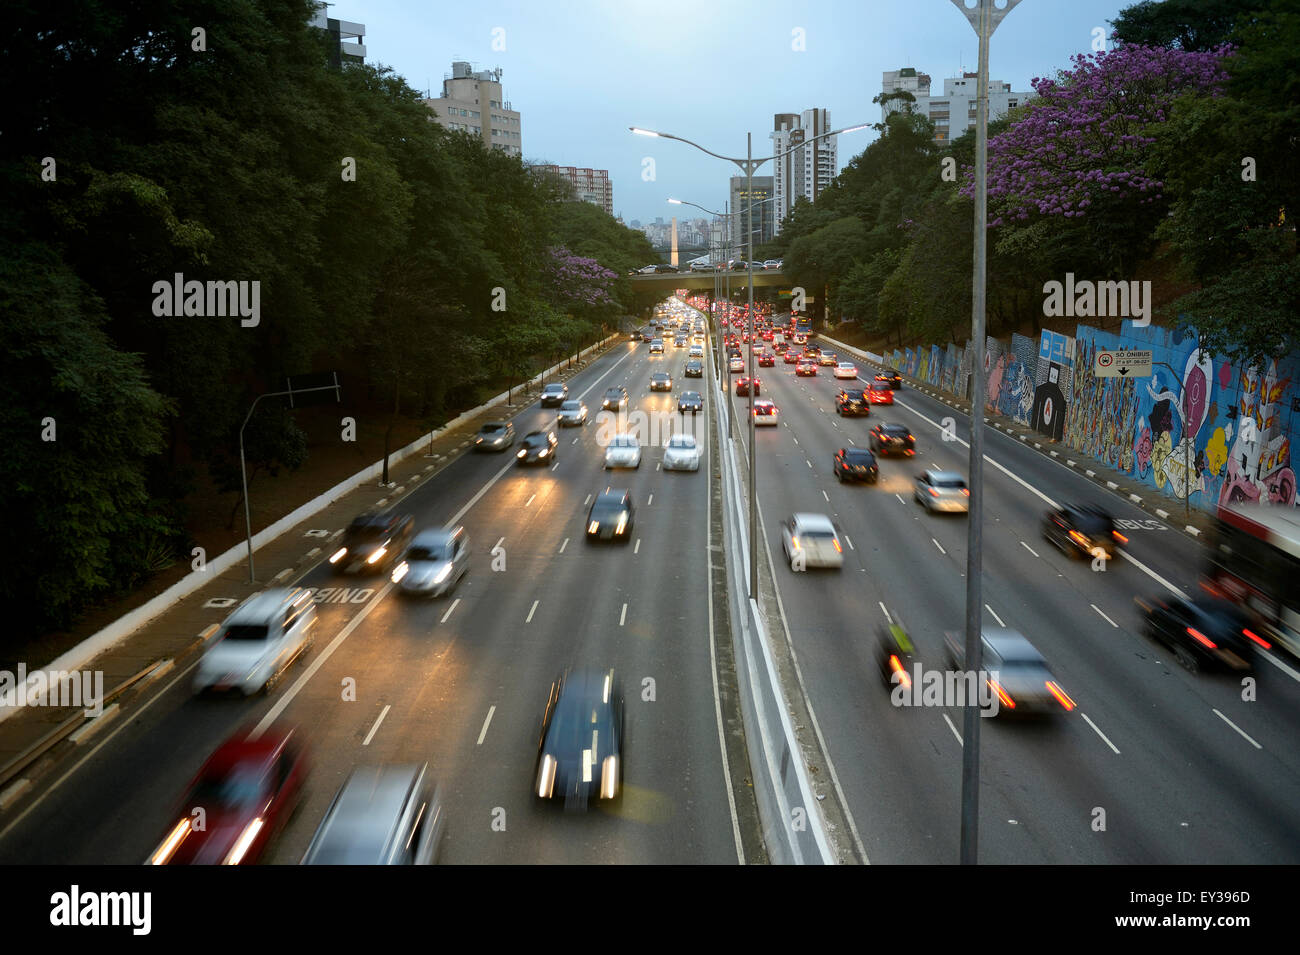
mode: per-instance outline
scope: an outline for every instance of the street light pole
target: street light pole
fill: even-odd
[[[988,73],[989,39],[1001,20],[1021,0],[997,0],[1004,5],[1000,10],[993,0],[976,0],[976,7],[967,6],[966,0],[952,0],[977,32],[979,43],[977,94],[977,127],[974,200],[974,246],[972,284],[972,335],[977,354],[986,347],[986,264]],[[978,674],[982,665],[982,474],[984,426],[983,409],[986,385],[981,362],[976,362],[970,416],[970,502],[966,583],[965,644],[964,669]],[[963,716],[962,805],[960,863],[975,865],[978,858],[978,815],[980,713],[977,700],[967,700]]]

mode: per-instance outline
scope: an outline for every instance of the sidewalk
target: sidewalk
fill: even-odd
[[[1186,510],[1184,503],[1134,479],[1129,475],[1111,468],[1080,452],[1074,451],[1064,442],[1058,442],[1016,421],[985,409],[984,420],[988,425],[1022,442],[1045,457],[1051,457],[1092,481],[1179,530],[1195,538],[1200,538],[1214,525],[1215,517],[1199,509]],[[929,384],[902,375],[909,388],[934,398],[965,414],[970,415],[971,402]],[[818,335],[821,339],[860,358],[876,369],[894,371],[866,357],[862,350],[841,343],[824,335]]]
[[[390,466],[390,486],[382,487],[377,481],[365,483],[253,552],[257,583],[249,583],[246,558],[83,666],[82,672],[102,672],[104,714],[88,721],[77,706],[21,706],[0,724],[0,814],[36,779],[98,737],[91,734],[142,703],[148,686],[185,668],[218,630],[219,622],[244,599],[271,586],[290,586],[326,555],[329,545],[362,510],[389,506],[442,470],[470,446],[471,437],[485,421],[511,418],[534,405],[540,384],[516,393],[513,405],[503,404],[484,410],[427,443],[424,450]],[[620,336],[595,353],[550,377],[546,383],[568,380],[623,341]],[[26,661],[29,673],[49,664]]]

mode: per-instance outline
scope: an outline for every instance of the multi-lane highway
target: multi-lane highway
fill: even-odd
[[[1049,459],[990,429],[985,451],[984,621],[1021,630],[1041,651],[1078,708],[1042,722],[983,719],[980,858],[987,863],[1243,863],[1300,861],[1300,674],[1284,661],[1260,663],[1253,687],[1232,676],[1186,673],[1168,651],[1144,639],[1133,595],[1194,589],[1200,545]],[[759,508],[780,602],[809,697],[868,859],[886,863],[956,862],[960,819],[961,709],[894,707],[875,663],[876,629],[889,620],[900,622],[914,639],[923,665],[944,669],[942,632],[964,628],[966,516],[928,514],[912,498],[912,478],[926,466],[968,472],[968,421],[946,404],[905,388],[894,406],[873,406],[870,418],[840,418],[832,399],[841,388],[863,383],[834,379],[824,367],[815,378],[796,378],[791,365],[762,369],[763,393],[781,408],[782,426],[756,432]],[[1041,537],[1041,520],[1050,502],[1095,502],[1128,521],[1129,554],[1098,573],[1089,561],[1070,560]],[[778,522],[796,510],[830,515],[847,535],[843,570],[793,573],[784,561]],[[918,439],[914,459],[881,458],[879,484],[840,484],[832,472],[832,455],[838,447],[868,447],[867,430],[883,420],[906,424]],[[951,418],[953,440],[943,440],[946,418]],[[742,413],[748,399],[733,396],[731,400]]]
[[[640,469],[606,473],[597,417],[606,387],[626,385],[632,413],[641,412],[661,430],[676,419],[677,395],[696,379],[682,379],[686,348],[651,357],[643,344],[619,345],[569,381],[570,396],[586,401],[593,415],[586,427],[561,429],[556,463],[542,468],[516,467],[513,454],[465,454],[396,505],[422,527],[461,522],[472,539],[471,569],[452,596],[428,602],[403,599],[384,578],[340,578],[324,563],[296,583],[317,589],[320,616],[314,648],[266,699],[210,699],[191,696],[191,669],[176,673],[157,698],[70,771],[0,835],[0,860],[9,863],[139,863],[157,846],[191,777],[216,746],[236,733],[277,722],[297,726],[308,743],[312,769],[303,803],[264,861],[292,864],[300,860],[334,793],[355,765],[428,761],[443,791],[448,821],[441,860],[454,863],[727,863],[762,860],[734,693],[724,660],[729,659],[724,594],[715,600],[708,556],[718,534],[708,451],[697,474],[661,471],[662,447],[646,447]],[[625,796],[618,810],[594,808],[584,815],[537,805],[531,794],[541,719],[552,680],[568,665],[616,668],[626,693]],[[631,543],[587,544],[584,533],[590,497],[608,486],[630,488],[638,510]],[[518,433],[554,425],[555,411],[534,405],[514,418]],[[674,374],[674,393],[649,393],[649,374],[662,369]],[[708,413],[699,416],[701,440],[709,446]]]

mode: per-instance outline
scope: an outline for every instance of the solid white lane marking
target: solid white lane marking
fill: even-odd
[[[531,623],[532,620],[540,601],[535,599],[526,618],[526,623]]]
[[[1246,733],[1225,715],[1216,708],[1212,711],[1245,739],[1258,749],[1262,749],[1262,746]]]
[[[446,623],[460,602],[460,598],[455,598],[450,606],[441,619],[439,623]]]
[[[1113,627],[1118,628],[1117,624],[1099,608],[1094,603],[1089,605],[1105,620]]]
[[[495,705],[491,705],[488,711],[480,733],[475,745],[482,745],[487,732],[495,710]]]
[[[1080,710],[1080,715],[1115,754],[1120,754],[1119,750],[1091,719],[1084,713]]]
[[[368,746],[379,727],[382,723],[390,709],[392,705],[385,705],[379,716],[368,733],[363,742],[363,746]]]

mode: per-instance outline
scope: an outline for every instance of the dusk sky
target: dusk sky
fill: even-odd
[[[524,160],[610,170],[616,214],[644,223],[683,212],[665,200],[673,196],[721,211],[735,166],[679,143],[630,134],[632,125],[673,133],[727,156],[745,156],[747,133],[752,133],[754,156],[770,155],[773,113],[828,107],[833,128],[880,121],[880,109],[870,101],[880,92],[882,71],[910,66],[933,77],[933,93],[942,93],[943,79],[976,69],[978,48],[975,32],[951,0],[831,0],[803,3],[757,0],[741,3],[700,0],[520,2],[431,3],[412,0],[340,0],[329,8],[329,16],[366,24],[367,63],[390,66],[416,88],[437,95],[454,59],[471,61],[475,70],[501,68],[505,98],[520,114]],[[1027,91],[1031,79],[1068,67],[1071,55],[1090,51],[1094,27],[1105,29],[1129,0],[1023,0],[998,28],[991,45],[990,76]],[[839,136],[840,169],[876,137],[874,129]],[[642,181],[643,158],[654,158],[656,181]],[[806,38],[803,52],[792,49],[796,29]],[[504,42],[504,50],[493,50],[494,28]],[[772,174],[770,161],[755,174]]]

